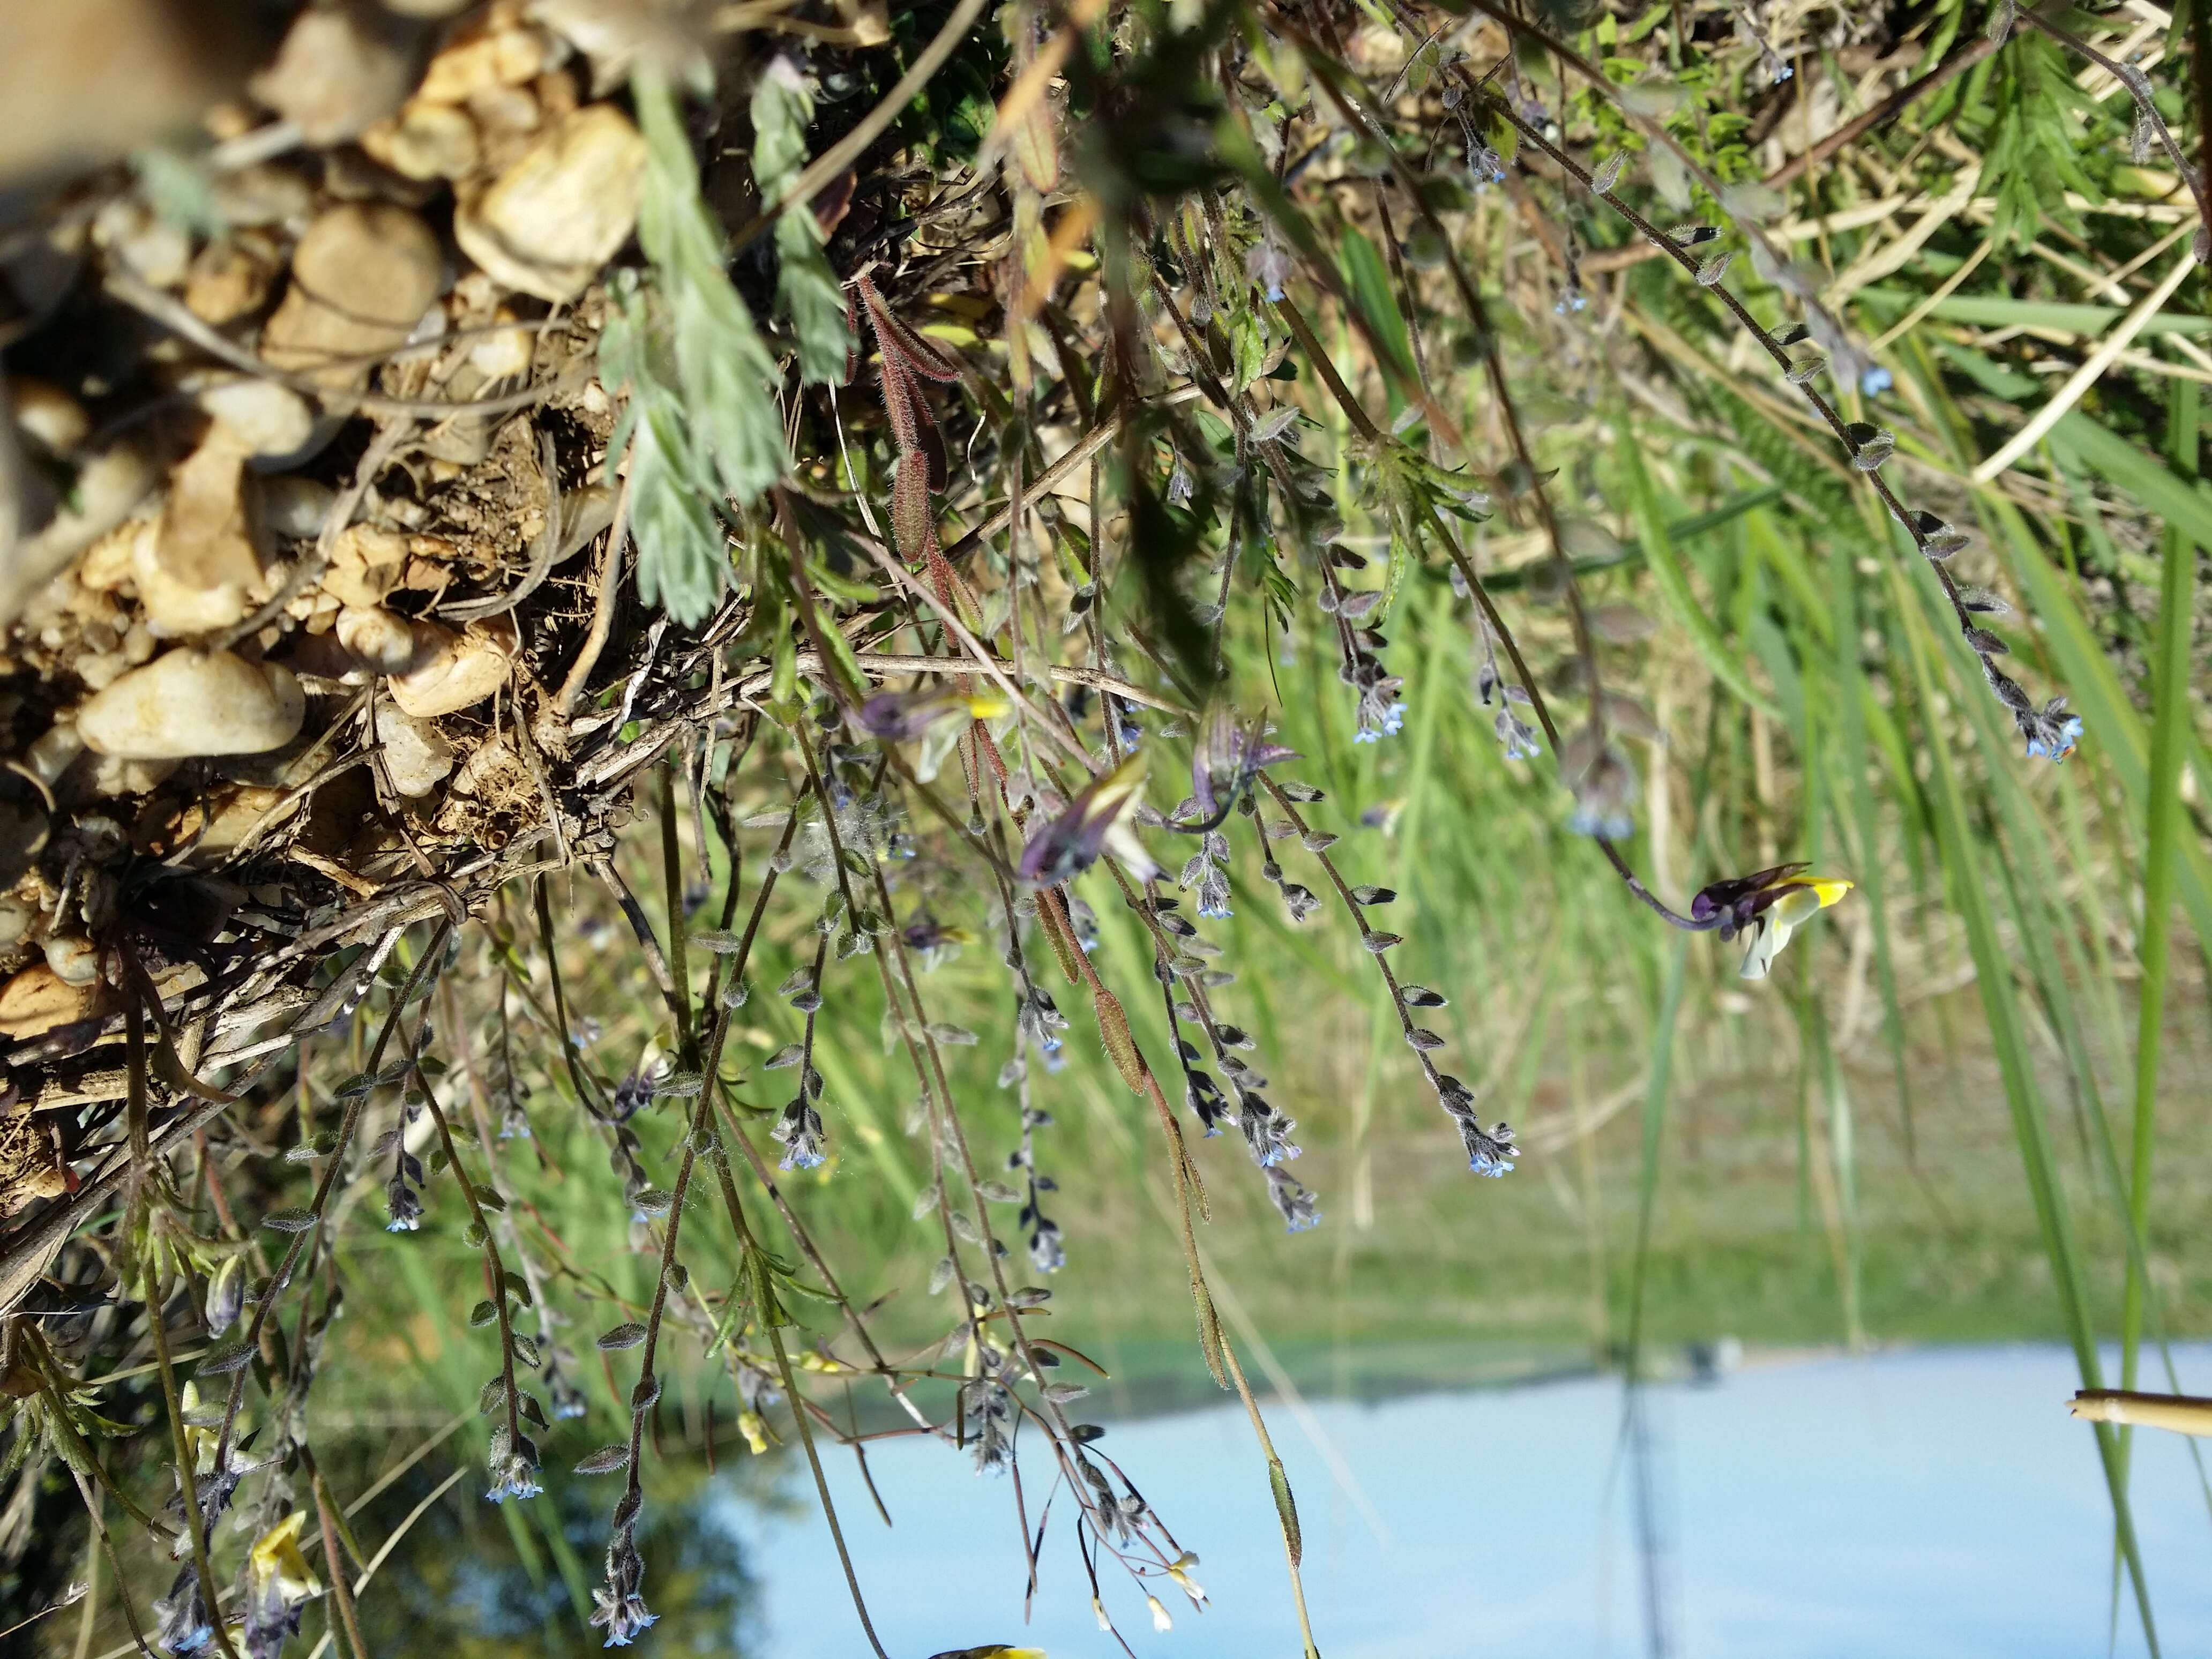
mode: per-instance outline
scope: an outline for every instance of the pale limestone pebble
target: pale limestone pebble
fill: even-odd
[[[396,117],[362,134],[361,146],[372,157],[403,177],[416,180],[462,179],[477,169],[481,154],[476,122],[465,109],[417,98],[410,100]]]
[[[88,591],[111,593],[134,580],[137,541],[155,532],[156,520],[134,517],[106,533],[86,550],[72,573],[79,586]]]
[[[319,537],[335,504],[335,492],[327,483],[300,476],[282,476],[264,479],[260,489],[263,527],[270,536],[295,540]]]
[[[22,758],[22,763],[50,788],[86,750],[86,743],[73,721],[64,718],[31,744]]]
[[[433,58],[414,95],[427,103],[460,104],[478,93],[493,88],[520,86],[533,80],[558,60],[560,47],[556,39],[522,19],[522,7],[503,0],[464,29]]]
[[[376,525],[361,522],[349,526],[335,539],[329,562],[320,579],[321,590],[342,605],[378,606],[398,583],[405,570],[409,550],[407,536]]]
[[[327,592],[319,591],[305,599],[306,610],[298,616],[307,634],[314,636],[331,635],[337,613],[343,608],[337,598]]]
[[[528,775],[503,732],[474,747],[462,764],[452,784],[451,793],[464,798],[477,798],[510,785]]]
[[[99,950],[90,940],[81,936],[58,934],[50,936],[43,945],[47,965],[62,981],[75,988],[94,984],[100,976]]]
[[[528,86],[501,86],[483,88],[471,95],[465,106],[477,127],[491,140],[533,133],[540,126],[543,114],[533,88]],[[511,162],[515,156],[511,150],[497,158],[503,162]]]
[[[204,802],[196,802],[185,810],[178,825],[174,839],[184,850],[180,862],[187,868],[204,868],[220,863],[240,845],[287,798],[282,788],[251,784],[218,786]]]
[[[0,900],[0,950],[12,950],[28,936],[39,913],[32,904],[16,897]]]
[[[333,632],[340,645],[362,666],[384,674],[404,674],[413,664],[417,647],[409,622],[379,606],[346,606],[339,611]]]
[[[520,327],[501,327],[482,337],[468,349],[466,362],[487,381],[526,377],[534,358],[534,338],[531,331]],[[514,321],[512,309],[501,307],[496,316],[501,323]]]
[[[444,266],[436,239],[418,216],[387,203],[359,202],[334,208],[316,218],[294,250],[290,285],[263,333],[263,356],[279,369],[312,374],[319,382],[339,389],[363,385],[376,359],[405,344],[437,296]]]
[[[161,558],[161,537],[160,521],[148,521],[140,527],[134,540],[131,579],[149,629],[159,638],[173,639],[217,631],[243,620],[250,609],[246,585],[242,582],[225,582],[205,587],[179,580],[169,574]]]
[[[558,304],[575,298],[629,238],[635,225],[645,161],[645,142],[627,117],[609,103],[582,109],[550,125],[494,183],[459,205],[455,216],[455,236],[463,251],[489,275],[510,288]]]
[[[20,1040],[45,1035],[60,1027],[90,1018],[101,1005],[101,988],[97,981],[76,986],[65,981],[46,963],[39,962],[14,975],[0,991],[0,1035]]]
[[[250,456],[283,456],[300,449],[307,441],[315,425],[315,414],[306,398],[281,382],[240,375],[216,381],[198,391],[197,400],[204,411]]]
[[[543,118],[556,120],[567,117],[579,108],[580,100],[575,77],[565,70],[556,70],[539,76],[531,88]]]
[[[154,487],[159,475],[149,456],[133,441],[125,438],[88,458],[78,467],[73,489],[46,526],[18,544],[11,559],[0,568],[0,626],[21,616],[32,599],[79,555],[125,521]]]
[[[130,624],[125,609],[111,592],[86,589],[81,582],[75,584],[69,603],[70,611],[80,620],[80,644],[94,652],[112,649],[119,642],[122,633]]]
[[[88,689],[95,691],[104,689],[133,665],[119,649],[86,653],[77,657],[74,665],[78,678]]]
[[[689,51],[679,12],[657,7],[627,3],[623,0],[529,0],[529,15],[556,33],[591,62],[594,89],[602,94],[620,85],[638,58],[670,62],[668,53]],[[872,34],[872,8],[861,8],[860,34]],[[883,44],[881,39],[862,40],[864,45]]]
[[[241,437],[218,421],[192,454],[172,471],[169,493],[161,516],[156,552],[160,568],[170,578],[188,586],[206,589],[233,584],[242,588],[260,576],[262,562],[245,483],[245,465],[250,452]]]
[[[155,288],[168,289],[184,282],[193,251],[189,231],[162,217],[137,198],[125,195],[112,198],[94,214],[91,228],[93,240],[139,279]]]
[[[173,759],[139,759],[88,754],[78,769],[92,795],[111,799],[150,793],[176,771],[180,763]]]
[[[0,174],[29,199],[64,180],[83,179],[140,146],[169,142],[223,92],[243,36],[259,21],[254,9],[238,4],[177,9],[169,0],[22,0],[3,8],[5,97],[0,97]]]
[[[424,620],[414,623],[415,658],[412,667],[388,682],[392,699],[405,714],[426,719],[456,712],[489,698],[506,683],[512,665],[508,648],[481,630],[461,635],[437,623]]]
[[[90,419],[80,404],[66,392],[47,382],[27,377],[11,377],[7,385],[7,403],[20,429],[52,455],[66,455],[76,450],[90,434]]]
[[[420,593],[441,594],[453,581],[453,563],[459,556],[459,550],[446,538],[416,534],[407,537],[409,555],[396,588]]]
[[[138,759],[164,759],[263,753],[283,746],[297,736],[305,718],[305,699],[292,672],[278,665],[250,663],[234,653],[179,648],[128,674],[87,701],[76,712],[76,728],[88,747],[101,754]]]
[[[380,703],[374,719],[375,736],[382,746],[380,759],[392,791],[404,798],[415,799],[425,795],[453,772],[456,760],[453,748],[429,720]]]
[[[218,327],[258,311],[267,300],[274,282],[274,265],[235,239],[212,242],[194,256],[186,277],[182,296],[186,307],[204,321]]]
[[[374,675],[340,641],[333,626],[326,625],[319,630],[304,628],[294,634],[287,642],[285,665],[305,682],[319,682],[321,686],[366,684]]]
[[[343,5],[308,7],[294,21],[271,63],[247,83],[254,98],[294,124],[307,143],[319,148],[350,140],[398,107],[411,82],[413,63],[394,21],[365,7]]]
[[[216,209],[225,222],[234,228],[276,227],[304,221],[314,204],[313,192],[307,181],[290,169],[273,163],[259,163],[219,175],[213,184]]]

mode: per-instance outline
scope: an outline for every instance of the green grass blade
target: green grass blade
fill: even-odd
[[[1684,994],[1690,940],[1680,936],[1668,970],[1652,1040],[1652,1055],[1643,1116],[1641,1161],[1638,1188],[1637,1237],[1632,1264],[1631,1297],[1626,1350],[1627,1373],[1632,1382],[1638,1365],[1648,1258],[1659,1175],[1661,1143],[1671,1080],[1674,1035]]]
[[[2012,981],[2013,964],[1998,935],[1990,905],[1980,850],[1970,830],[1964,794],[1942,725],[1932,716],[1923,721],[1936,825],[1954,905],[1963,922],[2029,1189],[2051,1266],[2062,1312],[2085,1388],[2101,1388],[2101,1366],[2089,1310],[2084,1262],[2075,1240]],[[2096,1442],[2141,1621],[2154,1659],[2160,1650],[2117,1438],[2106,1425],[2096,1425]],[[1912,596],[1902,590],[1909,579],[1901,569],[1893,574],[1900,611],[1905,613],[1908,653],[1922,708],[1933,711],[1937,687],[1928,659],[1929,629],[1912,609]],[[1933,576],[1915,573],[1923,586],[1933,590]]]
[[[2067,690],[2092,736],[2107,754],[2131,806],[2142,812],[2148,801],[2148,733],[2128,698],[2112,665],[2063,579],[2050,562],[2017,509],[1990,490],[1976,493],[1986,520],[2001,527],[2014,573],[2021,580],[2064,676]],[[2173,875],[2179,897],[2201,941],[2212,945],[2212,860],[2194,837],[2181,837],[2177,849],[2179,862]]]
[[[2152,677],[2154,706],[2146,808],[2147,846],[2142,878],[2143,897],[2129,1198],[2131,1222],[2138,1235],[2147,1228],[2154,1158],[2156,1095],[2170,958],[2170,926],[2183,815],[2179,784],[2190,736],[2191,632],[2197,553],[2189,538],[2170,526],[2165,535],[2156,646]],[[2131,1264],[2123,1301],[2121,1388],[2134,1388],[2146,1285]],[[2197,442],[2195,386],[2177,381],[2175,428],[2193,453]]]
[[[2208,549],[2212,549],[2212,499],[2177,476],[2164,464],[2077,410],[2064,416],[2051,431],[2053,446],[2069,451],[2121,491],[2123,497]]]
[[[1637,439],[1623,416],[1618,418],[1616,452],[1626,482],[1648,565],[1664,599],[1715,676],[1746,703],[1772,718],[1781,718],[1772,702],[1754,685],[1749,676],[1692,592],[1686,571],[1673,544],[1650,477],[1643,465]]]
[[[1838,537],[1830,552],[1838,694],[1837,763],[1844,780],[1838,811],[1848,814],[1856,849],[1854,874],[1864,899],[1874,938],[1877,980],[1883,1004],[1885,1039],[1891,1056],[1907,1159],[1917,1160],[1917,1140],[1905,1057],[1904,1025],[1888,926],[1886,870],[1882,865],[1875,798],[1868,779],[1869,761],[1857,603],[1857,577],[1849,541]]]

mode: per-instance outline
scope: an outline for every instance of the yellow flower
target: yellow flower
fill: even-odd
[[[1188,1595],[1195,1606],[1203,1607],[1207,1600],[1205,1591],[1188,1573],[1187,1569],[1199,1564],[1198,1557],[1186,1550],[1166,1569],[1171,1580]]]
[[[1855,885],[1847,879],[1796,874],[1781,878],[1768,890],[1778,894],[1765,904],[1745,929],[1748,940],[1741,973],[1747,981],[1766,978],[1774,957],[1785,946],[1796,928],[1822,909],[1838,903]]]
[[[272,1589],[282,1601],[290,1605],[322,1595],[323,1586],[307,1562],[297,1543],[307,1520],[305,1511],[295,1511],[258,1539],[250,1553],[248,1572],[257,1592]]]

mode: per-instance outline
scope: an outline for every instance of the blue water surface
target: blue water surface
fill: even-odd
[[[1624,1435],[1624,1388],[1612,1376],[1353,1403],[1263,1401],[1304,1521],[1304,1578],[1316,1638],[1325,1659],[1581,1659],[1664,1652],[1708,1659],[2075,1659],[2147,1652],[2129,1599],[2112,1648],[2112,1514],[2090,1430],[2063,1409],[2079,1380],[2068,1350],[2011,1346],[1753,1361],[1712,1383],[1649,1386],[1641,1437]],[[878,1445],[869,1462],[896,1525],[882,1527],[848,1455],[830,1454],[830,1478],[872,1613],[892,1659],[912,1659],[995,1639],[1042,1647],[1055,1659],[1105,1659],[1121,1650],[1096,1626],[1063,1494],[1055,1509],[1032,1621],[1022,1623],[1023,1564],[1010,1487],[939,1444],[902,1441]],[[1176,1628],[1159,1634],[1126,1575],[1107,1569],[1105,1599],[1129,1645],[1148,1659],[1294,1659],[1300,1650],[1267,1481],[1242,1408],[1220,1407],[1114,1425],[1103,1443],[1201,1564],[1192,1571],[1212,1600],[1203,1614],[1162,1584]],[[2186,1440],[2147,1431],[2135,1436],[2133,1501],[2165,1653],[2212,1655],[2212,1515]],[[767,1659],[830,1659],[866,1653],[825,1526],[811,1504],[781,1519],[731,1505],[766,1587],[751,1626]],[[2183,1387],[2212,1379],[2212,1345],[2175,1350]],[[1029,1459],[1031,1524],[1049,1474]]]

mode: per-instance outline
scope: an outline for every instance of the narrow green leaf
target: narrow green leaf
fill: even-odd
[[[2154,1158],[2156,1097],[2170,958],[2170,931],[2184,816],[2179,785],[2191,735],[2191,691],[2190,677],[2197,549],[2171,521],[2165,535],[2155,649],[2152,670],[2154,706],[2146,803],[2147,830],[2143,871],[2139,993],[2129,1199],[2132,1224],[2138,1235],[2147,1231]],[[2131,1265],[2125,1288],[2122,1326],[2122,1389],[2134,1388],[2146,1286]],[[2196,387],[2185,382],[2175,383],[2173,426],[2193,456],[2197,443]]]
[[[1782,717],[1771,700],[1759,691],[1692,592],[1686,570],[1675,550],[1638,447],[1638,441],[1623,415],[1616,419],[1617,451],[1648,565],[1664,599],[1715,676],[1743,702],[1774,720]]]
[[[1372,338],[1380,343],[1392,359],[1391,367],[1401,380],[1413,377],[1414,370],[1407,326],[1397,303],[1384,259],[1372,241],[1355,228],[1345,228],[1339,258],[1350,300],[1360,311]]]
[[[2033,1060],[2015,999],[2012,960],[1997,934],[1978,848],[1969,828],[1966,803],[1942,722],[1931,718],[1923,722],[1924,747],[1930,763],[1930,793],[1953,902],[1964,924],[2013,1126],[2083,1386],[2100,1389],[2103,1377],[2083,1267],[2050,1140]],[[2106,1425],[2094,1428],[2120,1544],[2148,1643],[2154,1656],[2160,1651],[2117,1438]],[[1927,657],[1929,629],[1903,586],[1916,576],[1932,590],[1933,578],[1899,566],[1892,572],[1900,610],[1906,614],[1907,653],[1923,709],[1933,708],[1936,686]]]

